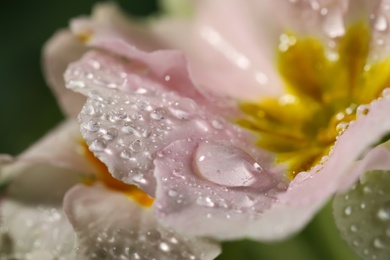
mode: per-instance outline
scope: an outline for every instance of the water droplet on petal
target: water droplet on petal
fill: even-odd
[[[273,183],[272,178],[264,171],[261,168],[251,156],[237,147],[227,142],[212,141],[208,141],[199,144],[194,157],[194,169],[197,174],[206,179],[212,182],[223,186],[234,187],[242,187],[249,186],[266,188]]]
[[[109,128],[111,129],[108,129],[106,133],[103,137],[105,140],[111,141],[115,139],[118,135],[118,131],[114,128]]]
[[[382,96],[385,98],[389,98],[390,96],[390,88],[385,88],[382,92]]]
[[[210,197],[199,197],[196,201],[197,204],[201,206],[212,207],[214,207],[215,203],[212,201]]]
[[[134,151],[138,151],[142,150],[142,145],[141,140],[137,140],[139,139],[135,140],[130,146],[130,148]]]
[[[386,17],[382,15],[378,15],[374,26],[377,31],[381,31],[382,32],[386,30],[387,30],[388,24]]]
[[[93,141],[89,147],[90,147],[91,151],[100,152],[104,151],[104,150],[107,146],[106,142],[104,140],[100,139],[97,139]]]
[[[165,115],[165,110],[161,108],[157,108],[159,109],[154,109],[156,110],[152,111],[150,115],[152,119],[156,120],[160,120],[164,119]]]
[[[92,120],[90,120],[85,126],[86,129],[91,132],[95,132],[99,130],[100,129],[100,125],[99,122]]]
[[[162,241],[159,245],[160,250],[165,251],[163,252],[168,252],[170,251],[170,247],[167,243],[163,242]]]

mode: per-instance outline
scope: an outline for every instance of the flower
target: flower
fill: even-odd
[[[217,0],[194,2],[195,12],[190,15],[159,19],[145,24],[129,22],[114,5],[99,5],[91,17],[72,20],[71,30],[87,47],[81,46],[69,32],[60,32],[46,47],[46,67],[48,78],[69,117],[78,116],[82,136],[93,155],[106,165],[97,167],[104,170],[96,178],[112,189],[134,196],[133,190],[143,198],[153,197],[153,213],[157,222],[181,234],[223,240],[247,237],[259,240],[281,239],[301,229],[333,193],[345,191],[358,181],[348,198],[339,194],[334,203],[336,221],[345,239],[363,257],[381,259],[388,254],[387,238],[388,202],[387,197],[375,198],[388,192],[389,151],[384,142],[390,129],[390,121],[386,119],[389,110],[387,28],[388,4],[384,1],[304,1],[259,1]],[[79,241],[83,241],[73,219],[73,213],[78,212],[79,194],[84,193],[96,198],[104,198],[101,186],[92,196],[91,189],[78,187],[79,191],[70,190],[65,198],[65,210],[78,235]],[[370,210],[362,210],[354,218],[350,217],[362,200]],[[382,192],[361,194],[369,185],[381,188]],[[73,93],[65,89],[62,74],[66,67],[65,84]],[[91,217],[87,215],[80,219],[82,225]],[[360,220],[365,224],[358,228],[356,222]],[[120,200],[112,197],[112,202]]]
[[[192,238],[177,234],[171,230],[158,224],[152,214],[150,206],[152,199],[134,187],[128,186],[115,186],[115,182],[105,170],[98,160],[87,150],[80,135],[78,123],[70,118],[17,158],[2,156],[1,171],[2,183],[9,183],[1,205],[1,224],[0,257],[6,259],[132,259],[143,258],[174,259],[213,259],[220,251],[216,243],[206,239]]]

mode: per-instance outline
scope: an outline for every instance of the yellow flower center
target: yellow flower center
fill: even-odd
[[[356,115],[368,113],[367,104],[379,97],[384,89],[390,82],[390,58],[370,64],[367,59],[370,47],[370,30],[368,24],[360,23],[350,27],[342,38],[338,40],[337,48],[333,53],[329,53],[320,40],[308,37],[300,38],[291,33],[281,34],[277,57],[278,69],[285,83],[285,94],[277,98],[263,98],[258,103],[242,102],[240,107],[247,117],[238,119],[238,124],[259,134],[257,145],[276,154],[276,163],[285,163],[288,168],[289,177],[294,178],[300,171],[307,171],[320,162],[331,150],[337,137],[348,127],[349,122],[356,119]]]
[[[82,146],[84,155],[87,159],[93,166],[96,170],[97,181],[101,182],[108,188],[125,194],[129,197],[135,201],[140,205],[144,207],[151,207],[154,200],[147,194],[135,186],[124,183],[114,178],[109,172],[107,166],[98,159],[94,155],[88,148],[88,146],[83,140]],[[86,179],[84,184],[90,185],[96,181],[93,179]]]

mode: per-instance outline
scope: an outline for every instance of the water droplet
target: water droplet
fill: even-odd
[[[357,232],[359,230],[358,225],[354,224],[350,226],[350,230],[353,232]]]
[[[387,30],[388,24],[386,17],[382,15],[378,15],[374,26],[377,31],[381,31],[382,32],[386,30]]]
[[[223,125],[221,121],[217,120],[212,120],[212,121],[211,123],[214,128],[219,129],[223,129]]]
[[[374,247],[380,249],[386,248],[386,244],[385,243],[382,239],[383,238],[375,238],[373,242]]]
[[[352,207],[351,206],[347,206],[346,208],[345,206],[344,213],[346,216],[350,216],[352,212]]]
[[[168,193],[169,196],[172,197],[176,197],[178,194],[178,192],[174,190],[169,190]]]
[[[130,144],[130,148],[134,151],[141,151],[142,149],[142,145],[141,140],[136,139],[138,140],[133,141],[131,145]]]
[[[121,152],[120,156],[125,159],[130,159],[132,157],[131,152],[129,149],[125,149]]]
[[[108,129],[106,133],[103,137],[105,140],[111,141],[115,139],[118,135],[118,131],[114,128],[109,128],[111,129]]]
[[[97,139],[93,141],[89,147],[90,147],[91,151],[99,152],[104,151],[104,150],[107,146],[106,142],[103,140],[101,139]]]
[[[135,131],[135,129],[131,126],[126,123],[121,129],[124,133],[133,134]]]
[[[165,251],[163,252],[168,252],[170,251],[170,247],[167,243],[163,242],[162,241],[159,245],[160,250]]]
[[[377,213],[377,217],[382,221],[386,221],[390,220],[390,201],[388,201],[384,203]]]
[[[196,201],[197,204],[201,206],[212,207],[214,207],[215,204],[214,203],[211,199],[210,197],[199,197]]]
[[[361,116],[367,115],[369,112],[369,106],[367,105],[361,105],[359,106],[358,107],[356,113],[358,117]]]
[[[390,96],[390,88],[385,88],[382,92],[382,96],[385,98],[389,98]]]
[[[339,12],[335,12],[329,13],[326,11],[327,12],[326,17],[323,23],[323,28],[324,30],[330,38],[334,38],[339,37],[345,34],[345,29],[343,19]],[[323,12],[322,9],[321,12]]]
[[[78,80],[70,80],[67,85],[67,87],[71,89],[83,88],[87,85],[82,81]]]
[[[227,142],[215,141],[208,141],[200,143],[196,151],[194,159],[194,170],[199,176],[219,185],[230,187],[247,187],[249,186],[263,188],[269,188],[269,186],[273,184],[272,178],[267,173],[257,166],[256,161],[248,154],[239,148]]]
[[[160,120],[164,119],[165,115],[165,110],[161,108],[157,108],[159,109],[154,109],[156,110],[152,111],[150,115],[152,119],[156,120]]]
[[[99,122],[92,120],[90,120],[85,126],[86,129],[91,132],[95,132],[99,130],[100,129],[100,125]]]

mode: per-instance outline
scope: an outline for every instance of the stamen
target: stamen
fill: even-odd
[[[286,95],[276,98],[265,98],[257,103],[242,102],[239,106],[247,117],[236,120],[239,125],[257,133],[259,137],[257,145],[262,148],[276,153],[276,163],[287,163],[289,176],[293,179],[300,171],[308,171],[314,166],[320,163],[330,152],[338,136],[342,134],[348,127],[349,123],[357,118],[363,104],[368,104],[380,96],[382,91],[390,82],[390,58],[374,63],[368,63],[367,59],[369,51],[370,37],[369,26],[365,23],[359,23],[350,27],[339,41],[338,48],[333,50],[337,55],[336,59],[329,57],[328,50],[319,39],[311,38],[300,38],[291,33],[282,34],[277,54],[279,71],[285,82]]]

